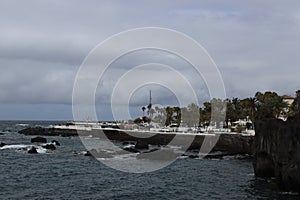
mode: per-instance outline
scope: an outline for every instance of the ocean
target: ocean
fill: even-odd
[[[195,159],[184,157],[178,159],[170,165],[160,170],[148,173],[137,174],[122,172],[112,169],[103,164],[92,157],[82,155],[85,149],[81,141],[78,137],[46,137],[48,141],[57,140],[61,144],[53,153],[35,154],[29,154],[14,148],[0,149],[0,199],[121,199],[141,199],[145,200],[150,199],[244,199],[277,199],[292,200],[300,198],[299,194],[280,191],[276,186],[275,181],[271,179],[261,179],[254,176],[251,160],[247,159],[238,159],[235,157],[227,157],[224,159]],[[36,136],[27,136],[16,133],[17,131],[30,126],[47,126],[55,124],[63,124],[66,122],[40,121],[0,121],[0,142],[8,144],[23,145],[30,144],[30,139]]]

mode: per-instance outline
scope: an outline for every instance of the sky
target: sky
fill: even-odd
[[[103,1],[89,0],[85,1],[73,0],[18,1],[14,0],[0,0],[0,120],[73,120],[72,109],[72,92],[77,73],[86,56],[100,43],[113,35],[130,29],[146,27],[161,27],[181,32],[192,38],[204,47],[217,66],[223,80],[227,98],[235,97],[242,98],[251,97],[258,91],[274,91],[280,94],[294,95],[295,91],[300,89],[299,75],[300,71],[299,62],[300,36],[300,2],[296,0],[266,0],[262,1],[254,0],[167,0],[161,1],[121,0]],[[209,99],[208,91],[204,80],[194,76],[188,63],[169,53],[151,50],[130,53],[114,62],[104,78],[99,83],[96,96],[97,110],[100,120],[112,120],[109,106],[111,90],[122,74],[135,65],[152,62],[167,64],[173,66],[188,78],[196,88],[200,103]],[[153,90],[153,103],[161,105],[176,104],[176,99],[169,89],[152,85],[139,88],[132,96],[129,103],[133,117],[140,113],[140,107],[148,102],[149,89]],[[159,74],[169,73],[163,71]]]

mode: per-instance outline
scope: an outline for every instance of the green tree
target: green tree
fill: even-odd
[[[200,122],[200,108],[196,103],[193,103],[189,104],[185,110],[186,114],[184,118],[183,117],[185,124],[186,124],[191,127],[195,126],[199,126]]]
[[[288,116],[292,116],[300,113],[300,90],[299,90],[297,91],[296,92],[296,96],[291,106],[290,105]]]
[[[282,100],[284,99],[275,92],[272,92],[268,91],[263,94],[259,92],[256,93],[255,97],[257,100],[257,111],[255,114],[255,118],[259,119],[264,118],[277,118],[281,115],[280,114],[284,113],[287,107],[288,107],[287,103]]]
[[[223,100],[214,98],[214,99],[211,100],[211,121],[216,123],[217,127],[220,127],[221,123],[224,124],[224,121],[226,117],[226,100]]]
[[[144,113],[146,109],[143,105],[142,109],[143,113],[143,117],[144,116],[146,115]]]
[[[209,123],[211,119],[211,102],[204,102],[203,104],[203,108],[200,109],[200,121],[201,123],[204,127],[209,125]]]
[[[172,107],[168,106],[165,108],[166,116],[165,126],[171,125],[170,124],[172,123],[173,109]]]

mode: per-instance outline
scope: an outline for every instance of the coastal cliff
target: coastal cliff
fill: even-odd
[[[254,142],[254,157],[253,164],[256,177],[276,177],[277,182],[279,187],[285,190],[300,192],[300,115],[296,116],[285,121],[277,119],[271,119],[257,120],[255,123],[255,133],[256,131]]]

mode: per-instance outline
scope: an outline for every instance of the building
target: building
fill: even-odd
[[[278,118],[283,120],[286,121],[287,119],[287,115],[285,114],[289,113],[291,105],[293,104],[295,98],[291,96],[287,95],[283,95],[282,97],[284,102],[286,102],[288,106],[288,108],[285,108],[283,114],[282,112]]]
[[[287,103],[289,107],[293,104],[294,100],[294,97],[292,97],[288,95],[283,95],[282,97],[284,102],[286,102]]]

